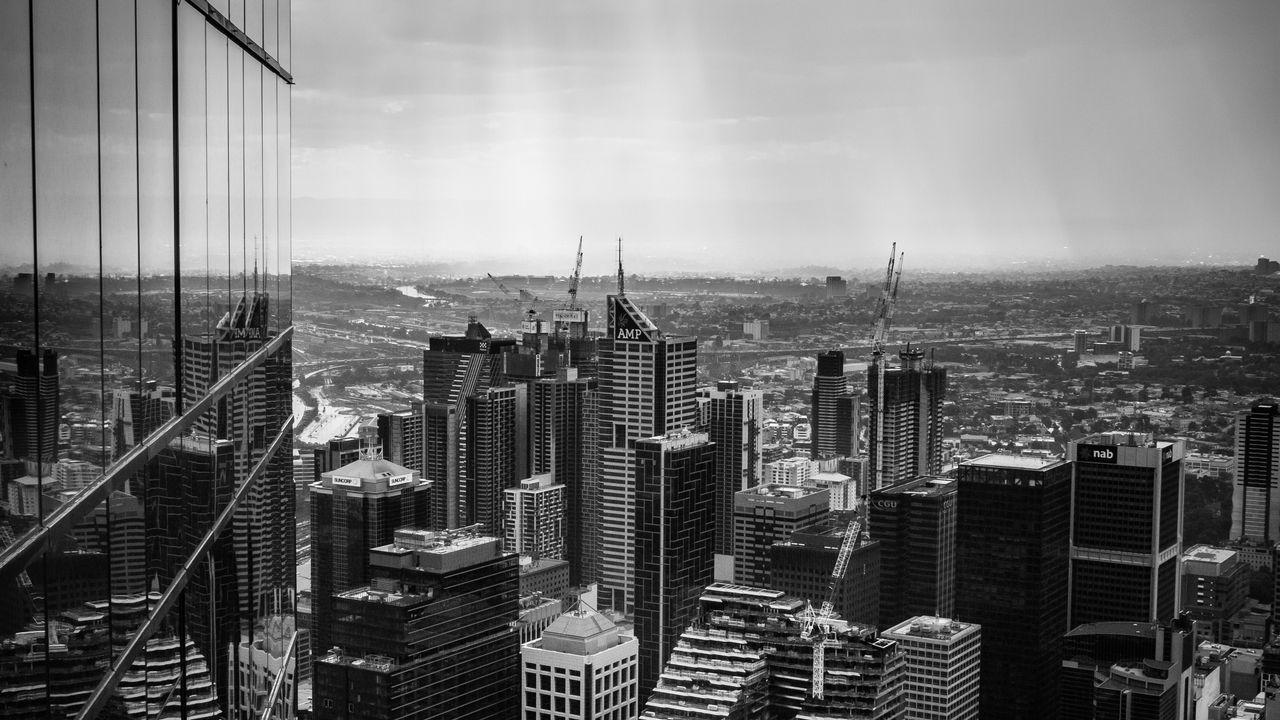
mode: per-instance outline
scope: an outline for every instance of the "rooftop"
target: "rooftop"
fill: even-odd
[[[1201,544],[1192,547],[1184,552],[1183,559],[1188,560],[1220,564],[1229,560],[1237,554],[1235,550],[1224,548],[1219,548]]]
[[[1044,458],[1033,456],[992,453],[961,463],[965,465],[977,465],[989,467],[1036,470],[1046,468],[1064,462],[1061,458]]]

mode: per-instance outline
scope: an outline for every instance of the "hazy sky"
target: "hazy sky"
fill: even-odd
[[[492,0],[373,2],[296,0],[293,11],[294,253],[303,259],[325,255],[481,260],[501,271],[569,271],[578,235],[586,236],[586,273],[607,273],[613,264],[613,240],[625,236],[629,270],[760,269],[814,264],[880,266],[894,240],[908,252],[908,265],[942,267],[988,254],[1042,255],[1091,264],[1140,260],[1179,262],[1191,257],[1238,260],[1280,253],[1280,3],[1235,1],[828,0],[824,2]]]

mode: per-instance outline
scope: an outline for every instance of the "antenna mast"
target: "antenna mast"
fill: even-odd
[[[618,296],[625,296],[625,278],[623,269],[622,252],[622,238],[619,236],[618,243],[618,247],[617,251],[618,257]]]

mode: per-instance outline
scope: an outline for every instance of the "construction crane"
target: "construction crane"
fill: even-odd
[[[847,571],[848,564],[862,530],[862,524],[855,518],[847,525],[829,582],[827,594],[819,610],[815,611],[810,606],[804,615],[804,628],[801,635],[802,639],[810,639],[817,630],[817,636],[814,640],[812,670],[811,695],[816,699],[822,699],[824,694],[825,676],[825,648],[839,644],[822,624],[823,620],[828,620],[834,616],[834,603],[837,590]]]
[[[527,313],[531,315],[536,313],[535,305],[539,302],[539,298],[527,290],[520,288],[516,288],[518,294],[516,296],[521,303],[529,303],[530,307]],[[490,273],[486,273],[487,277],[509,298],[512,294],[511,289],[507,288],[503,283]]]
[[[583,256],[582,244],[583,240],[581,235],[579,241],[574,270],[570,280],[570,286],[568,291],[569,297],[569,303],[568,310],[577,310],[577,296],[579,287]]]
[[[887,334],[892,322],[893,312],[896,305],[898,289],[905,253],[897,254],[895,241],[892,247],[886,271],[884,285],[878,301],[873,319],[874,326],[872,340],[873,364],[876,368],[876,406],[874,410],[876,424],[875,447],[875,487],[870,489],[880,489],[884,484],[884,451],[885,399],[885,345]]]

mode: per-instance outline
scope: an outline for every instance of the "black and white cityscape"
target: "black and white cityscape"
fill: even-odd
[[[334,0],[17,0],[0,3],[0,720],[1234,720],[1280,719],[1280,85],[1280,5],[1245,0],[1132,2],[693,3],[341,2]]]

